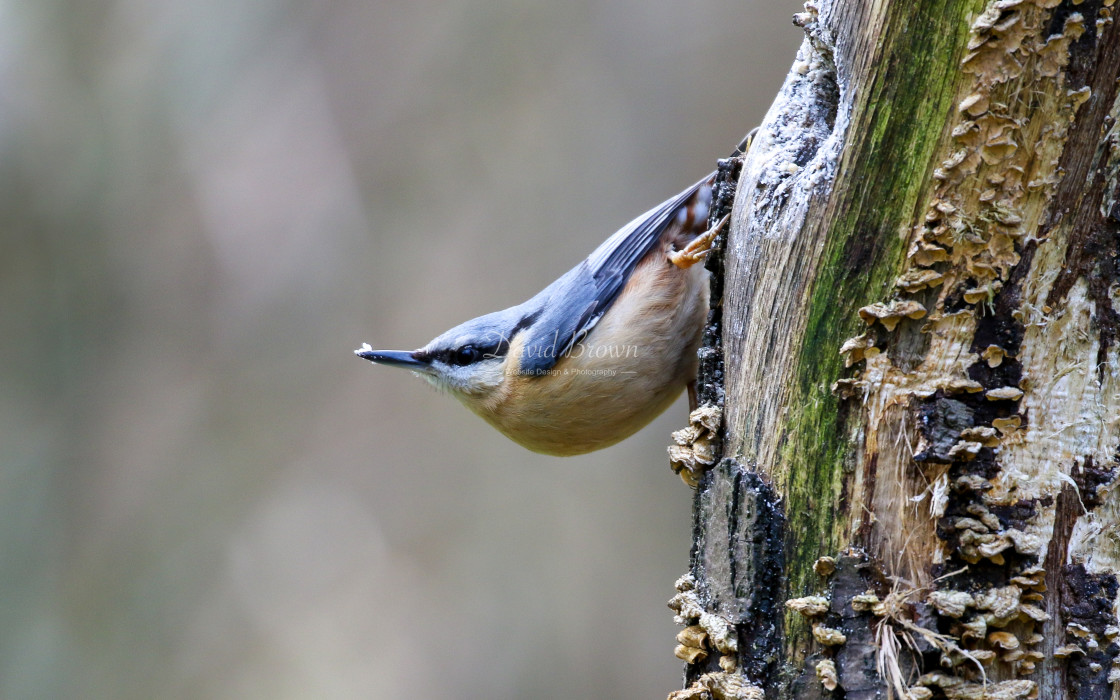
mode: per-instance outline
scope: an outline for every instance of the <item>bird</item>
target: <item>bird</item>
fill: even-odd
[[[526,302],[466,321],[414,351],[375,350],[366,342],[354,354],[373,363],[410,370],[456,399],[510,439],[532,451],[555,456],[579,455],[608,447],[632,435],[662,413],[688,387],[691,408],[695,408],[697,353],[709,307],[708,272],[701,263],[728,217],[708,228],[715,172],[629,222],[597,247],[589,256]],[[744,151],[750,135],[735,153]]]

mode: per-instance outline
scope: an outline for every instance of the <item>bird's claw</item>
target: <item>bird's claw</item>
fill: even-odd
[[[687,246],[678,251],[673,251],[668,254],[668,258],[671,263],[682,269],[686,269],[703,260],[710,250],[713,242],[720,232],[725,228],[730,217],[728,213],[717,224],[707,231],[693,239]]]

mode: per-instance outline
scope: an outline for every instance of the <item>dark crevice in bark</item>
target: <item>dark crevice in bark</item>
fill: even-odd
[[[842,555],[837,562],[837,569],[831,580],[831,607],[825,622],[843,632],[847,639],[844,644],[836,648],[835,659],[840,684],[846,700],[868,700],[886,697],[886,687],[877,670],[878,646],[875,642],[875,626],[878,619],[869,612],[856,612],[849,603],[853,597],[871,590],[884,595],[889,586],[863,552],[855,551]]]
[[[948,464],[953,461],[949,454],[950,450],[960,439],[961,432],[975,425],[973,410],[964,402],[943,395],[917,404],[917,425],[924,440],[925,448],[913,457],[916,462]]]
[[[1097,466],[1092,455],[1088,455],[1074,466],[1071,475],[1078,488],[1082,505],[1090,512],[1102,503],[1102,491],[1104,487],[1112,483],[1116,477],[1117,463],[1114,461],[1105,465]]]
[[[1113,605],[1118,589],[1117,577],[1111,574],[1089,574],[1081,563],[1063,567],[1061,585],[1061,614],[1066,627],[1067,642],[1079,647],[1083,653],[1072,655],[1065,675],[1071,697],[1080,700],[1109,700],[1114,696],[1108,679],[1112,664],[1120,652],[1120,647],[1107,633],[1117,625]]]
[[[1107,678],[1113,661],[1120,651],[1115,641],[1116,617],[1112,610],[1118,587],[1116,577],[1111,574],[1089,574],[1081,563],[1067,565],[1070,542],[1076,522],[1084,514],[1100,505],[1099,489],[1115,479],[1115,464],[1102,468],[1094,467],[1092,458],[1086,458],[1085,463],[1072,469],[1077,488],[1065,485],[1057,498],[1053,533],[1045,561],[1046,579],[1046,608],[1053,616],[1044,623],[1044,634],[1053,649],[1075,647],[1081,650],[1059,658],[1048,656],[1041,666],[1041,676],[1050,697],[1062,696],[1079,700],[1105,700],[1112,697],[1112,690]]]
[[[1045,595],[1045,609],[1052,611],[1050,619],[1043,622],[1042,632],[1051,651],[1040,663],[1041,696],[1060,698],[1067,683],[1066,677],[1068,666],[1065,660],[1055,657],[1052,651],[1061,645],[1064,638],[1064,623],[1060,614],[1062,587],[1062,568],[1067,556],[1070,537],[1076,520],[1081,511],[1075,490],[1066,484],[1057,497],[1053,531],[1044,562],[1046,590]]]
[[[738,633],[738,669],[753,683],[768,687],[777,664],[781,639],[783,550],[784,518],[777,495],[761,477],[732,460],[724,460],[701,478],[694,505],[695,516],[691,571],[696,582],[695,587],[703,608],[727,620]],[[686,668],[686,682],[691,683],[705,673],[720,670],[716,654]]]
[[[697,386],[697,397],[700,405],[724,406],[724,384],[722,334],[724,254],[727,230],[717,236],[705,261],[710,277],[710,308],[700,348],[698,352],[699,362]],[[737,157],[719,160],[708,222],[709,227],[715,226],[730,213],[735,197],[735,192],[742,166],[742,159]]]
[[[1120,73],[1120,25],[1111,21],[1097,42],[1095,22],[1086,22],[1086,34],[1071,46],[1071,59],[1066,82],[1073,90],[1087,85],[1091,90],[1091,97],[1078,113],[1076,126],[1061,157],[1060,170],[1065,173],[1052,202],[1050,219],[1044,230],[1044,236],[1065,217],[1071,217],[1069,242],[1065,263],[1049,292],[1046,303],[1054,309],[1063,303],[1077,280],[1085,278],[1094,307],[1100,342],[1097,373],[1101,376],[1109,348],[1115,343],[1120,329],[1120,315],[1112,306],[1110,288],[1120,277],[1120,223],[1109,205],[1117,202],[1117,194],[1109,190],[1117,185],[1109,182],[1114,169],[1108,167],[1113,143],[1101,137],[1113,126],[1109,112],[1117,96],[1117,77]],[[1101,3],[1095,0],[1078,5],[1074,9],[1089,18]],[[1111,210],[1101,215],[1102,205]]]
[[[1017,387],[1022,379],[1022,366],[1017,357],[1020,351],[1025,329],[1015,312],[1022,307],[1022,282],[1031,268],[1038,242],[1030,241],[1021,249],[1019,262],[1010,272],[1007,281],[978,320],[977,327],[970,349],[972,353],[980,355],[991,346],[1000,347],[1005,355],[997,366],[991,367],[988,361],[982,359],[968,368],[969,377],[978,382],[986,389],[995,389],[1001,387]]]

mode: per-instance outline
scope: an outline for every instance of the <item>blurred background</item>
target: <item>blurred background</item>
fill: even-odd
[[[408,350],[469,317],[519,303],[576,263],[616,228],[708,172],[764,114],[800,44],[793,0],[705,0],[676,4],[625,1],[405,0],[0,0],[0,681],[1,698],[659,698],[680,685],[668,599],[689,561],[691,492],[669,470],[664,446],[687,419],[684,403],[620,446],[575,459],[529,454],[408,373],[371,366],[350,354],[361,343]]]

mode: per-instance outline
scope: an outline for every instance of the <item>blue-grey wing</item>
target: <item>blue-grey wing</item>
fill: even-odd
[[[566,352],[586,335],[611,306],[642,259],[656,246],[668,227],[676,221],[683,220],[685,211],[696,204],[703,205],[702,211],[689,212],[699,218],[701,228],[706,217],[713,173],[679,194],[633,220],[601,244],[588,258],[523,305],[538,315],[526,334],[521,356],[520,371],[526,374],[546,374]]]

